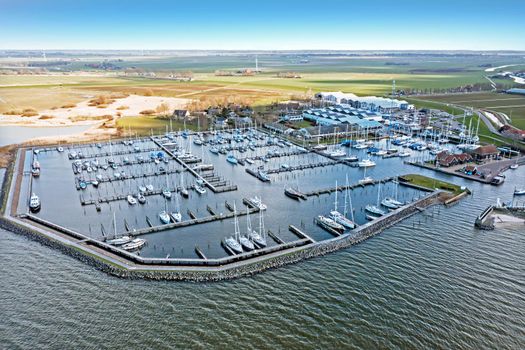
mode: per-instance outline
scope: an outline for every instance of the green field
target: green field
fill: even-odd
[[[117,119],[117,127],[127,133],[129,129],[134,134],[141,136],[145,136],[149,135],[163,133],[171,127],[173,131],[185,130],[183,121],[173,120],[170,125],[170,119],[144,116],[138,116],[136,117],[125,117]],[[191,123],[187,122],[186,125],[186,129],[196,131],[198,128],[196,122]]]
[[[511,118],[511,124],[521,129],[525,129],[525,96],[500,93],[473,93],[469,94],[456,94],[446,95],[428,96],[417,98],[423,104],[429,101],[436,103],[446,104],[485,109],[497,112],[504,113]]]

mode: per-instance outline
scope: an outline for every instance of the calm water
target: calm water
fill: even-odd
[[[65,136],[83,132],[93,126],[81,126],[49,127],[35,127],[13,126],[0,126],[0,147],[11,144],[15,144],[42,137],[55,136]]]
[[[436,207],[413,217],[358,246],[329,255],[234,281],[205,284],[122,280],[102,273],[72,258],[11,233],[0,230],[0,345],[6,348],[31,348],[36,346],[55,348],[142,348],[153,347],[202,348],[206,347],[305,348],[481,348],[519,349],[525,346],[525,237],[523,227],[506,227],[493,231],[479,231],[473,228],[473,221],[478,212],[498,197],[509,199],[515,185],[525,185],[525,167],[507,173],[507,181],[502,187],[491,187],[456,179],[457,183],[466,184],[475,191],[473,195],[452,208]]]

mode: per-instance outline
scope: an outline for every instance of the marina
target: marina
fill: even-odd
[[[342,146],[337,153],[345,153],[346,157],[333,157],[334,151],[325,152],[301,147],[261,129],[247,129],[208,133],[168,133],[140,139],[115,140],[104,143],[68,146],[43,149],[20,149],[18,157],[18,172],[14,174],[21,196],[13,202],[12,213],[20,223],[44,227],[77,240],[84,249],[96,249],[103,259],[112,256],[126,266],[154,266],[199,267],[252,265],[261,260],[269,261],[293,251],[304,253],[335,239],[351,242],[337,245],[354,244],[356,237],[368,227],[382,228],[366,233],[371,237],[390,225],[394,213],[416,213],[437,202],[441,192],[401,180],[407,167],[399,157],[384,157],[380,154],[365,156],[367,149],[357,150]],[[362,159],[373,158],[377,166],[360,168],[355,161],[346,161],[352,157]],[[51,198],[56,195],[71,204],[60,212]],[[336,180],[335,187],[325,187],[328,179]],[[38,178],[28,170],[36,168],[40,170]],[[372,205],[377,207],[372,214],[368,208]],[[38,195],[38,204],[30,199]]]

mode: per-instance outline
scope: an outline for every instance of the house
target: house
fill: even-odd
[[[492,145],[484,145],[486,146],[481,146],[475,149],[472,153],[474,158],[479,161],[480,160],[492,159],[496,158],[499,154],[499,151],[496,146]]]
[[[190,114],[188,110],[181,110],[175,109],[173,113],[173,117],[181,119],[182,118],[186,118],[190,116]]]
[[[440,166],[447,167],[448,167],[459,164],[463,164],[469,162],[473,159],[471,155],[466,153],[458,154],[451,154],[447,151],[443,151],[439,153],[438,153],[436,157],[436,164]]]

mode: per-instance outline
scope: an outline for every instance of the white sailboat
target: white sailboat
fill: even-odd
[[[114,211],[113,220],[114,234],[114,238],[110,240],[107,240],[106,243],[117,246],[125,244],[131,241],[132,239],[132,237],[126,235],[117,238],[116,221],[116,215]]]
[[[365,207],[365,210],[370,213],[381,216],[385,214],[385,212],[381,209],[379,208],[380,204],[381,187],[381,183],[379,181],[378,188],[378,193],[376,205],[372,205],[370,204]]]
[[[180,208],[179,196],[176,192],[175,195],[175,203],[176,208],[175,212],[172,212],[172,216],[175,222],[177,223],[182,221],[182,216]]]
[[[372,167],[376,165],[376,163],[374,162],[369,158],[365,159],[364,159],[358,162],[358,166],[361,167],[365,168],[368,167]]]
[[[236,213],[236,207],[234,202],[234,235],[229,237],[225,239],[225,243],[233,252],[238,254],[243,252],[243,249],[239,241],[240,232],[239,231],[239,226]]]
[[[329,216],[329,218],[333,220],[337,223],[342,225],[347,228],[353,229],[356,225],[350,220],[346,218],[343,214],[338,211],[338,204],[337,199],[338,191],[337,182],[336,180],[335,191],[335,195],[334,210],[330,211]],[[346,205],[346,199],[345,201],[345,207]]]
[[[264,248],[267,244],[265,232],[264,225],[263,211],[261,209],[259,212],[259,232],[258,232],[254,230],[251,231],[250,239],[258,245]]]

